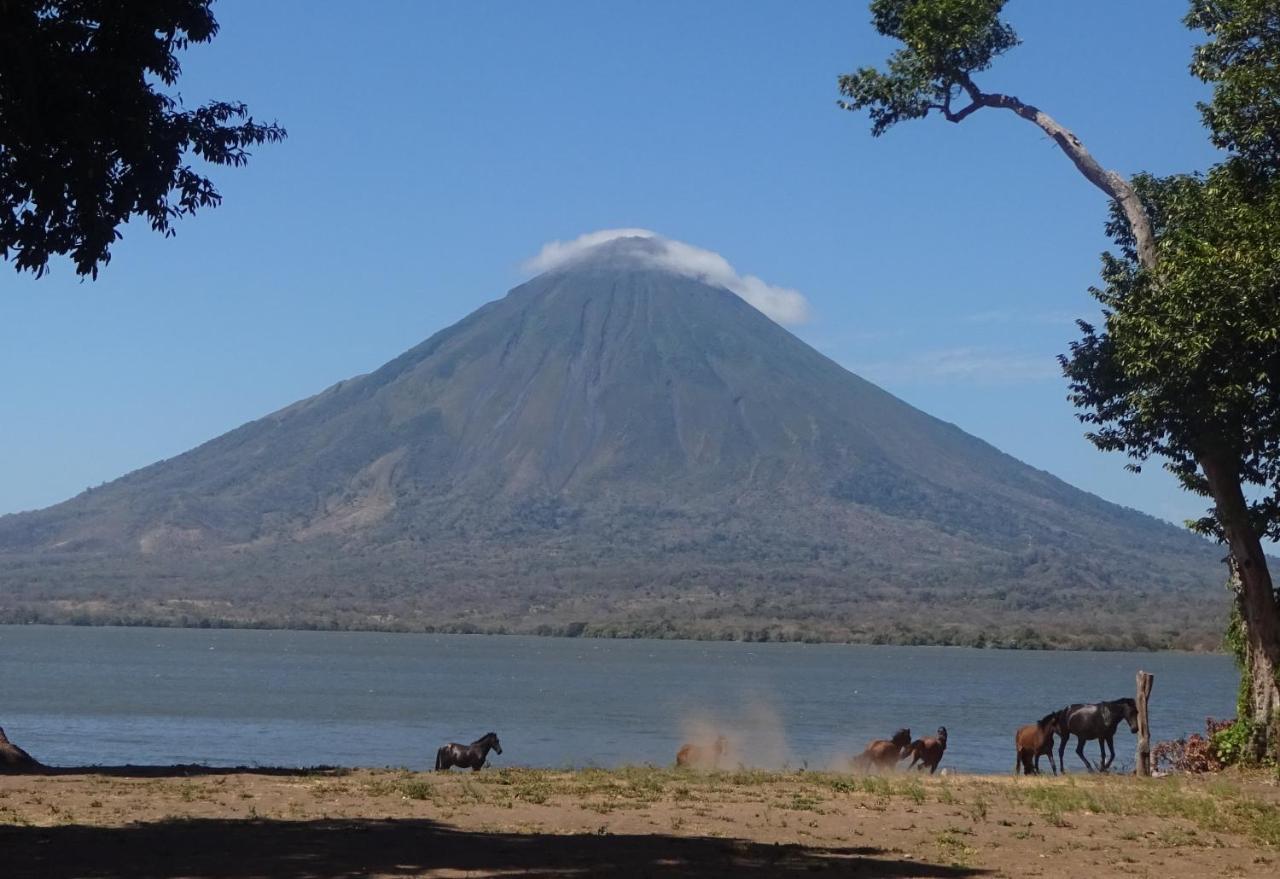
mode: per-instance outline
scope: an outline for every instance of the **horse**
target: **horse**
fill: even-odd
[[[464,745],[457,743],[448,743],[438,750],[434,769],[445,772],[451,767],[470,768],[477,773],[484,766],[490,749],[501,755],[503,751],[496,733],[489,732],[469,745]]]
[[[1117,700],[1087,704],[1072,704],[1057,712],[1058,733],[1061,738],[1059,749],[1059,763],[1064,774],[1066,770],[1063,757],[1069,737],[1073,734],[1077,736],[1076,752],[1090,771],[1106,771],[1115,758],[1113,737],[1121,719],[1127,721],[1131,732],[1136,734],[1138,730],[1136,701],[1132,698],[1124,698]],[[1084,742],[1098,738],[1100,751],[1100,766],[1096,769],[1084,755]],[[1109,748],[1110,758],[1106,757]]]
[[[892,768],[907,755],[912,742],[910,729],[904,728],[896,731],[890,740],[874,740],[868,744],[864,751],[852,759],[852,767],[857,770],[868,769],[875,770]]]
[[[947,745],[947,731],[945,727],[939,727],[935,737],[927,737],[911,742],[906,756],[910,756],[911,761],[907,768],[929,769],[930,774],[934,774],[941,760]]]
[[[719,734],[710,748],[690,743],[684,744],[677,753],[676,760],[676,767],[708,767],[718,769],[722,757],[728,752],[728,741],[725,736]]]
[[[12,743],[7,737],[4,730],[0,727],[0,771],[19,771],[39,769],[43,768],[42,764],[20,747]]]
[[[1056,776],[1058,771],[1053,757],[1054,733],[1058,730],[1059,712],[1053,712],[1035,723],[1024,726],[1018,729],[1015,735],[1016,752],[1014,774],[1021,767],[1024,775],[1039,774],[1039,760],[1041,756],[1048,756],[1052,772]]]

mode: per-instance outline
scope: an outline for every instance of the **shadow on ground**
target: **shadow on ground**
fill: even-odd
[[[110,765],[72,766],[44,766],[5,771],[6,775],[57,776],[73,776],[88,775],[133,778],[156,778],[234,775],[254,775],[287,777],[340,776],[348,774],[350,770],[338,767],[320,766],[303,768],[260,766],[217,767],[200,764],[166,764],[162,765]]]
[[[849,877],[969,877],[986,871],[902,859],[875,848],[812,848],[796,845],[774,845],[727,839],[657,835],[588,835],[518,834],[464,830],[425,820],[337,820],[309,821],[192,819],[123,826],[0,827],[0,845],[7,879],[49,879],[182,876],[194,879],[248,879],[255,876],[282,879],[326,879],[378,875],[398,877],[439,870],[450,875],[548,877],[609,875],[614,876],[679,877],[708,876],[760,877],[810,875]]]

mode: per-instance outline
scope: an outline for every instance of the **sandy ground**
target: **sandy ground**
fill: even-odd
[[[704,772],[642,768],[567,772],[509,769],[442,774],[381,770],[324,771],[176,769],[61,770],[51,775],[0,776],[0,874],[10,879],[25,877],[275,877],[650,876],[654,877],[802,875],[919,877],[1128,875],[1141,877],[1280,876],[1280,790],[1271,776],[1145,779],[1075,775],[1062,779],[898,774],[860,778],[830,773]]]

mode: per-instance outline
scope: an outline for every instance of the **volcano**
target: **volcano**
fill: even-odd
[[[1089,495],[907,404],[821,355],[728,289],[671,268],[660,259],[663,240],[627,236],[601,244],[523,284],[367,375],[358,376],[201,445],[47,509],[0,518],[0,617],[9,621],[118,622],[914,642],[1150,646],[1214,642],[1225,596],[1216,548],[1179,528]]]

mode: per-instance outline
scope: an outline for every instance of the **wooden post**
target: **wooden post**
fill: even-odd
[[[1138,735],[1135,772],[1136,776],[1150,776],[1152,768],[1150,760],[1150,734],[1148,710],[1148,703],[1153,683],[1153,675],[1141,670],[1136,673],[1136,700],[1138,715]]]

